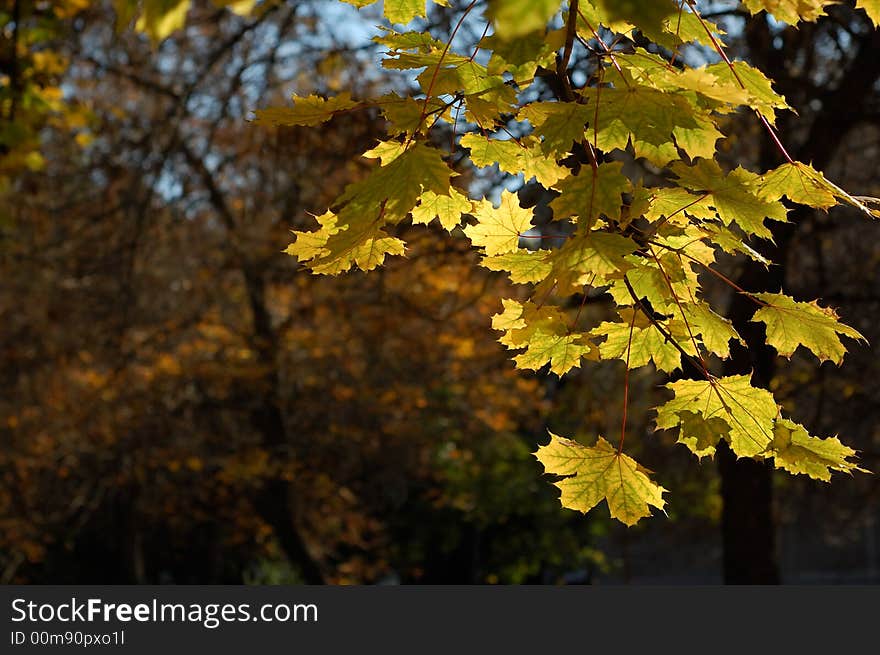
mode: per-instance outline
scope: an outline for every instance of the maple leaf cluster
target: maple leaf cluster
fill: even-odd
[[[743,61],[731,61],[722,48],[723,31],[698,13],[693,1],[494,0],[485,7],[486,33],[463,51],[418,30],[389,28],[375,40],[386,48],[383,67],[413,72],[420,92],[416,97],[388,95],[355,101],[346,93],[333,98],[295,97],[292,106],[256,111],[257,123],[315,126],[343,112],[375,109],[387,119],[387,138],[365,154],[379,161],[366,178],[347,187],[311,232],[297,232],[287,251],[315,273],[339,274],[354,267],[370,271],[392,256],[405,254],[405,244],[390,231],[399,224],[437,221],[448,231],[465,235],[482,256],[481,264],[532,290],[529,299],[503,299],[503,310],[491,319],[519,368],[565,374],[586,361],[621,360],[629,369],[651,365],[668,374],[681,369],[696,377],[667,384],[674,397],[657,409],[656,428],[677,431],[679,441],[699,457],[710,456],[723,438],[737,456],[769,460],[788,472],[828,480],[832,471],[855,472],[854,451],[833,438],[818,438],[782,414],[771,392],[753,385],[750,374],[718,377],[711,372],[710,357],[729,359],[731,343],[743,341],[730,321],[708,302],[700,274],[712,274],[720,253],[739,254],[766,265],[770,264],[752,245],[773,235],[768,221],[785,222],[792,202],[823,210],[845,203],[872,217],[877,213],[806,163],[793,161],[775,135],[776,113],[790,107],[764,74]],[[535,454],[549,473],[558,476],[564,506],[586,512],[605,500],[613,517],[629,525],[664,505],[662,488],[623,450],[624,430],[616,447],[598,436],[592,446],[555,436]],[[840,364],[846,351],[839,336],[863,340],[858,331],[840,322],[832,309],[784,295],[737,289],[755,302],[753,321],[765,324],[767,343],[785,357],[804,347],[821,360]],[[739,167],[727,171],[716,157],[724,116],[745,109],[775,139],[786,162],[762,175]],[[550,226],[536,223],[534,209],[522,207],[516,194],[505,190],[496,199],[472,198],[448,163],[450,151],[467,151],[472,168],[492,167],[539,185],[552,195]],[[816,20],[830,2],[819,0],[745,0],[749,12],[767,11],[790,23]],[[584,326],[565,309],[573,295],[610,294],[618,308],[618,319]],[[575,43],[597,54],[592,78],[575,90],[565,72]],[[386,0],[383,11],[390,24],[402,26],[427,15],[424,1]],[[556,101],[525,101],[541,70],[556,70],[563,86]],[[678,54],[692,42],[717,51],[719,62],[693,67]],[[649,186],[625,164],[636,161],[662,173]],[[442,147],[428,137],[439,122],[453,133],[452,142]],[[880,2],[859,1],[876,25],[880,17]],[[465,7],[458,24],[478,12],[474,1]],[[545,245],[546,236],[558,235],[562,245]],[[345,0],[361,8],[371,1]]]

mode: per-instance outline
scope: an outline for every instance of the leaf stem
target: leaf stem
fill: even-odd
[[[428,87],[426,90],[426,95],[418,122],[417,127],[409,138],[405,146],[406,149],[412,141],[427,115],[428,106],[439,71],[444,59],[450,48],[456,34],[467,16],[477,3],[478,0],[472,0],[466,8],[453,29],[448,39],[435,67]]]
[[[714,49],[722,58],[731,71],[735,79],[743,89],[748,90],[742,79],[740,77],[731,61],[705,21],[698,11],[695,5],[695,0],[686,0],[692,11],[703,27],[713,45]],[[789,164],[795,163],[780,140],[775,131],[761,112],[756,107],[754,110],[777,148]]]
[[[681,346],[671,335],[656,319],[653,315],[644,305],[637,295],[627,277],[624,274],[623,281],[635,304],[667,341],[673,345],[681,354],[687,362],[693,366],[704,377],[711,382],[714,378],[705,367],[704,367],[682,348]]]
[[[624,444],[627,419],[629,388],[630,360],[630,356],[634,327],[636,313],[634,310],[630,322],[629,336],[626,353],[624,381],[624,390],[622,416],[621,435],[619,441],[617,452],[620,456]]]

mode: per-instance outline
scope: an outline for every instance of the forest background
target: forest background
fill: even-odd
[[[371,111],[345,113],[318,128],[256,126],[249,121],[255,109],[288,104],[290,94],[409,92],[411,77],[379,68],[381,6],[356,9],[330,1],[184,2],[172,13],[126,17],[125,3],[4,1],[0,12],[3,125],[0,146],[0,581],[36,583],[348,583],[877,582],[880,578],[880,485],[874,475],[838,476],[832,484],[775,473],[762,464],[718,458],[701,462],[654,427],[650,409],[663,399],[663,376],[645,368],[630,377],[630,422],[641,438],[637,457],[676,490],[662,513],[630,529],[609,520],[606,509],[584,515],[564,509],[531,453],[553,432],[574,435],[603,433],[620,423],[621,362],[594,363],[564,376],[516,371],[488,319],[515,290],[504,276],[479,267],[466,239],[432,228],[404,228],[409,252],[376,270],[329,277],[312,275],[283,253],[291,229],[306,230],[347,184],[364,176],[370,164],[357,156],[384,136],[384,118]],[[733,2],[699,2],[704,15],[725,29],[728,52],[764,70],[797,113],[781,112],[776,127],[791,153],[857,195],[880,196],[880,36],[864,13],[845,1],[796,29]],[[794,297],[827,301],[872,344],[880,343],[880,227],[844,207],[822,212],[800,207],[761,249],[779,265],[760,271],[763,288],[783,285]],[[842,369],[798,352],[789,362],[765,347],[747,353],[778,399],[820,434],[839,434],[860,453],[860,465],[876,472],[880,458],[878,362],[869,345],[853,344]],[[778,164],[778,152],[752,115],[729,115],[722,154],[732,163],[763,171]],[[525,206],[546,202],[536,187],[494,170],[461,169],[476,193],[514,189]],[[451,2],[418,24],[441,36],[453,30],[466,4]],[[759,274],[732,256],[722,267],[736,279]],[[586,311],[611,316],[612,304],[596,297]],[[466,20],[461,27],[478,40],[485,23]],[[572,75],[590,64],[575,52]]]

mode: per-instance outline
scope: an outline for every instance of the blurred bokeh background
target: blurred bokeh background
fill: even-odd
[[[264,0],[244,16],[205,0],[192,1],[185,26],[158,43],[134,29],[119,28],[113,2],[2,0],[0,12],[0,553],[0,583],[711,583],[727,581],[880,582],[880,485],[874,475],[839,476],[830,485],[723,458],[699,462],[671,436],[654,432],[651,408],[664,398],[663,379],[648,368],[633,373],[629,412],[634,453],[670,492],[668,510],[629,530],[609,520],[604,506],[586,516],[563,509],[532,453],[549,430],[569,436],[607,434],[620,423],[622,363],[591,364],[564,377],[517,372],[489,323],[502,298],[523,292],[478,265],[466,239],[431,228],[402,227],[409,253],[368,274],[315,277],[282,252],[293,229],[309,229],[341,190],[370,166],[357,156],[383,136],[383,120],[369,111],[350,112],[318,128],[265,128],[247,122],[254,109],[288,103],[290,94],[411,90],[409,77],[380,68],[379,8],[360,10],[325,0]],[[796,207],[772,243],[755,244],[778,263],[768,272],[727,257],[722,269],[749,289],[786,289],[799,299],[823,298],[874,345],[852,345],[841,368],[798,352],[789,362],[764,349],[738,352],[735,359],[772,388],[788,412],[818,435],[837,435],[860,452],[863,467],[880,469],[880,362],[880,226],[839,207],[826,214]],[[798,29],[744,12],[736,1],[699,2],[705,14],[725,29],[730,52],[766,71],[797,112],[780,115],[779,130],[790,151],[856,195],[880,196],[880,37],[850,0]],[[753,115],[729,115],[722,157],[756,171],[781,163]],[[472,190],[517,189],[525,206],[546,202],[542,190],[494,171],[474,171],[454,152],[461,185]],[[421,23],[443,39],[467,3],[453,2]],[[576,49],[573,79],[588,80],[597,62]],[[486,23],[467,20],[456,43],[476,43]],[[714,301],[745,326],[737,301],[717,289]],[[611,301],[596,296],[583,311],[610,317]],[[716,59],[696,46],[685,53],[693,64]],[[538,81],[533,96],[552,97],[552,83]],[[452,136],[439,125],[437,143],[449,143]]]

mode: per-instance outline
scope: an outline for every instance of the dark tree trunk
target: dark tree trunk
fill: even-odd
[[[772,466],[768,463],[743,458],[738,460],[723,440],[717,451],[718,465],[721,476],[721,490],[723,501],[723,508],[721,525],[723,546],[723,577],[725,584],[779,584],[780,576],[776,555],[775,528],[772,499]]]
[[[722,511],[723,577],[725,584],[779,584],[780,578],[776,548],[772,485],[772,464],[745,458],[737,458],[723,440],[718,449],[718,466],[721,477]],[[766,345],[764,327],[750,321],[757,307],[748,297],[738,294],[732,300],[728,315],[735,327],[746,343],[746,347],[736,347],[725,367],[725,374],[751,374],[754,386],[768,388],[775,369],[775,351]],[[746,290],[778,290],[783,282],[785,268],[783,264],[793,231],[789,225],[775,232],[777,247],[767,255],[780,265],[766,269],[756,263],[749,263],[739,277],[738,284]]]
[[[188,162],[199,175],[208,189],[210,201],[229,233],[232,249],[243,276],[252,318],[251,344],[257,354],[258,361],[266,373],[256,386],[259,392],[258,400],[251,414],[251,420],[264,445],[270,452],[290,446],[281,405],[277,355],[279,346],[266,301],[265,282],[261,268],[264,264],[252,260],[238,242],[236,220],[220,188],[204,162],[183,142],[181,147]],[[290,563],[299,570],[304,582],[308,584],[323,584],[325,580],[318,563],[310,554],[300,531],[296,504],[291,497],[292,485],[285,480],[274,478],[267,481],[254,499],[254,509],[266,523],[271,526],[280,545]]]
[[[718,451],[718,466],[722,481],[722,502],[723,575],[726,584],[778,584],[780,577],[776,551],[772,485],[772,468],[769,463],[737,458],[723,442]],[[840,78],[840,84],[819,94],[821,105],[801,146],[790,154],[799,160],[810,163],[818,170],[824,170],[832,160],[838,146],[849,131],[865,118],[865,102],[880,74],[880,31],[871,31],[853,46],[854,55]],[[775,370],[775,352],[765,344],[763,328],[748,321],[756,308],[745,297],[736,294],[731,305],[729,316],[747,344],[747,349],[738,349],[724,371],[729,374],[753,372],[753,384],[767,388]],[[791,222],[774,230],[775,246],[765,253],[776,265],[767,270],[754,262],[746,267],[737,282],[743,289],[777,291],[784,286],[787,254],[798,225],[810,220],[814,213],[808,208],[799,208],[789,215]],[[772,49],[769,29],[763,17],[750,22],[747,33],[752,59],[778,83],[777,87],[789,98],[796,93],[803,80],[788,78],[781,50]],[[781,155],[765,138],[760,163],[763,171],[782,162]],[[781,134],[783,143],[789,143],[792,130],[786,130],[783,120]]]
[[[252,423],[261,435],[264,445],[271,450],[288,446],[288,436],[281,407],[277,361],[277,336],[271,325],[271,321],[265,301],[265,282],[260,273],[251,266],[246,265],[243,272],[251,308],[254,333],[253,342],[259,360],[267,372],[260,386],[262,392],[259,403],[252,414]],[[274,478],[267,481],[255,500],[255,508],[260,515],[273,529],[280,545],[291,564],[297,568],[306,584],[323,584],[325,579],[317,562],[308,551],[297,524],[298,511],[291,497],[291,484],[285,480]]]

